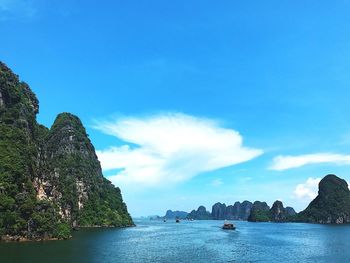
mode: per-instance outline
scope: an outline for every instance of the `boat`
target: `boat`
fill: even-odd
[[[179,223],[180,221],[181,220],[177,218],[176,221],[176,223]]]
[[[222,225],[222,229],[227,230],[235,230],[236,228],[234,224],[232,223],[228,223],[230,222],[225,221],[223,227]]]

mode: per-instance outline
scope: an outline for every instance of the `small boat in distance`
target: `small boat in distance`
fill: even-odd
[[[179,223],[180,221],[180,219],[178,218],[176,218],[176,223]]]
[[[224,225],[223,224],[222,229],[227,230],[235,230],[236,228],[233,223],[230,223],[225,220]]]

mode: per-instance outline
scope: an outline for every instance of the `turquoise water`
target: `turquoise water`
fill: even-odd
[[[222,221],[198,221],[175,223],[176,222],[136,221],[137,227],[125,229],[101,229],[81,230],[74,233],[73,239],[66,241],[59,241],[20,243],[0,243],[0,262],[124,262],[189,262],[194,263],[203,262],[350,262],[350,226],[330,226],[307,224],[288,224],[236,222],[237,231],[225,231],[220,228]]]

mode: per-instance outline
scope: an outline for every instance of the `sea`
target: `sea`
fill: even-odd
[[[350,262],[350,225],[327,225],[292,223],[254,223],[242,221],[231,221],[237,226],[236,230],[225,230],[221,228],[223,221],[212,220],[204,221],[181,221],[177,224],[175,220],[161,221],[155,221],[144,219],[135,219],[136,227],[120,229],[106,228],[83,229],[73,232],[73,238],[65,241],[28,242],[18,243],[0,243],[0,262],[32,262],[36,263],[45,262],[60,262],[64,263],[73,262],[95,263],[106,262],[124,263],[133,262],[141,263],[152,262],[177,263],[186,262],[190,263],[243,262]]]

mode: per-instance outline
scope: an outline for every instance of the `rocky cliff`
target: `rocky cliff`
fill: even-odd
[[[286,222],[290,220],[290,217],[295,215],[296,214],[295,210],[291,207],[288,207],[284,208],[283,204],[281,201],[277,200],[278,201],[275,201],[270,209],[266,202],[262,202],[258,201],[254,202],[248,221],[255,222]]]
[[[339,224],[350,223],[350,192],[346,181],[334,175],[327,175],[320,181],[319,186],[318,196],[313,200],[305,210],[301,212],[295,217],[295,221],[315,223],[328,224]]]
[[[221,220],[226,219],[227,211],[226,211],[227,209],[226,204],[222,204],[219,202],[212,206],[212,210],[211,215],[214,220]],[[231,211],[231,206],[230,209]]]
[[[226,220],[224,219],[231,220],[247,220],[250,214],[250,211],[252,207],[252,203],[248,201],[244,201],[243,203],[237,202],[233,205],[226,206],[225,204],[217,203],[213,205],[211,214],[213,219],[216,220]]]
[[[275,222],[284,222],[288,221],[290,216],[292,216],[296,214],[295,210],[293,208],[289,207],[284,208],[283,203],[280,201],[275,201],[271,209],[270,210],[270,221]]]
[[[287,213],[289,217],[291,216],[295,216],[297,214],[295,210],[293,210],[295,209],[291,207],[287,207],[285,208]]]
[[[253,204],[249,201],[243,201],[242,203],[238,202],[235,203],[234,206],[237,211],[237,213],[233,219],[240,220],[247,220],[250,214],[251,210]]]
[[[270,221],[270,208],[267,204],[266,202],[255,201],[251,209],[251,212],[248,218],[248,221],[255,222],[266,222]]]
[[[189,213],[187,217],[188,219],[203,220],[207,220],[212,219],[210,212],[208,212],[204,206],[200,206],[197,210],[193,210]]]
[[[38,124],[36,118],[39,108],[38,100],[27,84],[19,80],[6,65],[0,62],[0,238],[5,239],[33,239],[66,238],[70,236],[70,231],[73,227],[84,226],[128,226],[133,224],[126,207],[122,200],[119,188],[115,188],[102,174],[100,165],[93,147],[79,118],[68,113],[64,113],[59,115],[50,129]]]
[[[176,211],[168,210],[165,215],[164,218],[169,219],[175,219],[177,218],[182,219],[186,219],[186,218],[188,215],[188,213],[183,211]]]

